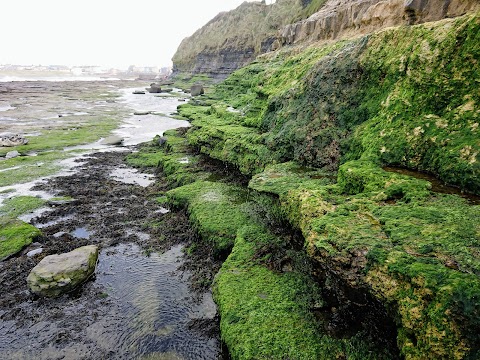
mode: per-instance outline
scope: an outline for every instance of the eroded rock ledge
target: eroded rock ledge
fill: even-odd
[[[272,46],[272,49],[277,49],[282,46],[294,44],[306,41],[311,42],[356,37],[377,31],[384,28],[396,26],[417,24],[460,16],[470,11],[474,11],[480,8],[480,4],[474,0],[444,0],[440,1],[434,0],[328,0],[321,10],[304,20],[285,26]]]

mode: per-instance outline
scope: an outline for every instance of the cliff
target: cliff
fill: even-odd
[[[235,70],[253,61],[256,56],[269,50],[278,33],[278,29],[291,22],[294,14],[300,13],[303,9],[301,0],[280,0],[271,5],[267,5],[263,2],[245,2],[232,11],[221,13],[192,35],[183,40],[173,58],[173,69],[174,73],[206,74],[216,78],[223,78]]]
[[[475,0],[328,0],[320,10],[307,19],[285,26],[281,32],[273,47],[276,48],[301,42],[311,42],[356,37],[370,33],[385,28],[404,25],[411,25],[440,20],[444,18],[452,18],[480,8],[479,2]]]
[[[397,26],[418,24],[462,15],[480,8],[479,2],[475,0],[312,0],[279,0],[270,6],[262,2],[245,2],[233,11],[221,13],[191,36],[183,40],[173,58],[173,72],[174,76],[180,73],[195,74],[202,74],[215,78],[223,79],[236,70],[250,63],[259,55],[285,46],[358,37],[385,28]]]

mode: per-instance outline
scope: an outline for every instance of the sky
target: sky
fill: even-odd
[[[126,68],[130,65],[145,66],[170,66],[172,56],[183,38],[190,35],[220,12],[234,9],[245,0],[129,0],[125,1],[113,0],[2,0],[0,16],[0,29],[1,37],[0,64],[37,65],[66,65],[70,66],[95,65],[106,67]]]

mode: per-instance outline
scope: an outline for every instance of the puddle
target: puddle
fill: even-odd
[[[154,183],[155,179],[155,176],[150,174],[139,173],[138,170],[129,168],[124,168],[122,169],[117,169],[110,173],[110,176],[117,181],[119,181],[128,184],[133,184],[141,186],[146,187]]]
[[[71,232],[71,235],[77,238],[82,239],[89,239],[92,233],[85,228],[76,228],[75,230]]]
[[[468,202],[474,205],[480,205],[480,196],[463,192],[460,188],[444,184],[443,182],[431,175],[424,173],[407,169],[394,167],[384,167],[383,170],[413,177],[419,179],[425,180],[430,182],[432,186],[431,191],[444,194],[450,194],[457,195],[468,200]]]

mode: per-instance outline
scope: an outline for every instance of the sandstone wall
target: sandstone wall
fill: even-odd
[[[363,35],[388,27],[406,25],[410,25],[439,20],[444,18],[460,16],[468,12],[480,9],[480,2],[475,0],[328,0],[321,10],[306,19],[284,27],[277,40],[273,45],[273,49],[306,41],[311,42],[352,37]]]

